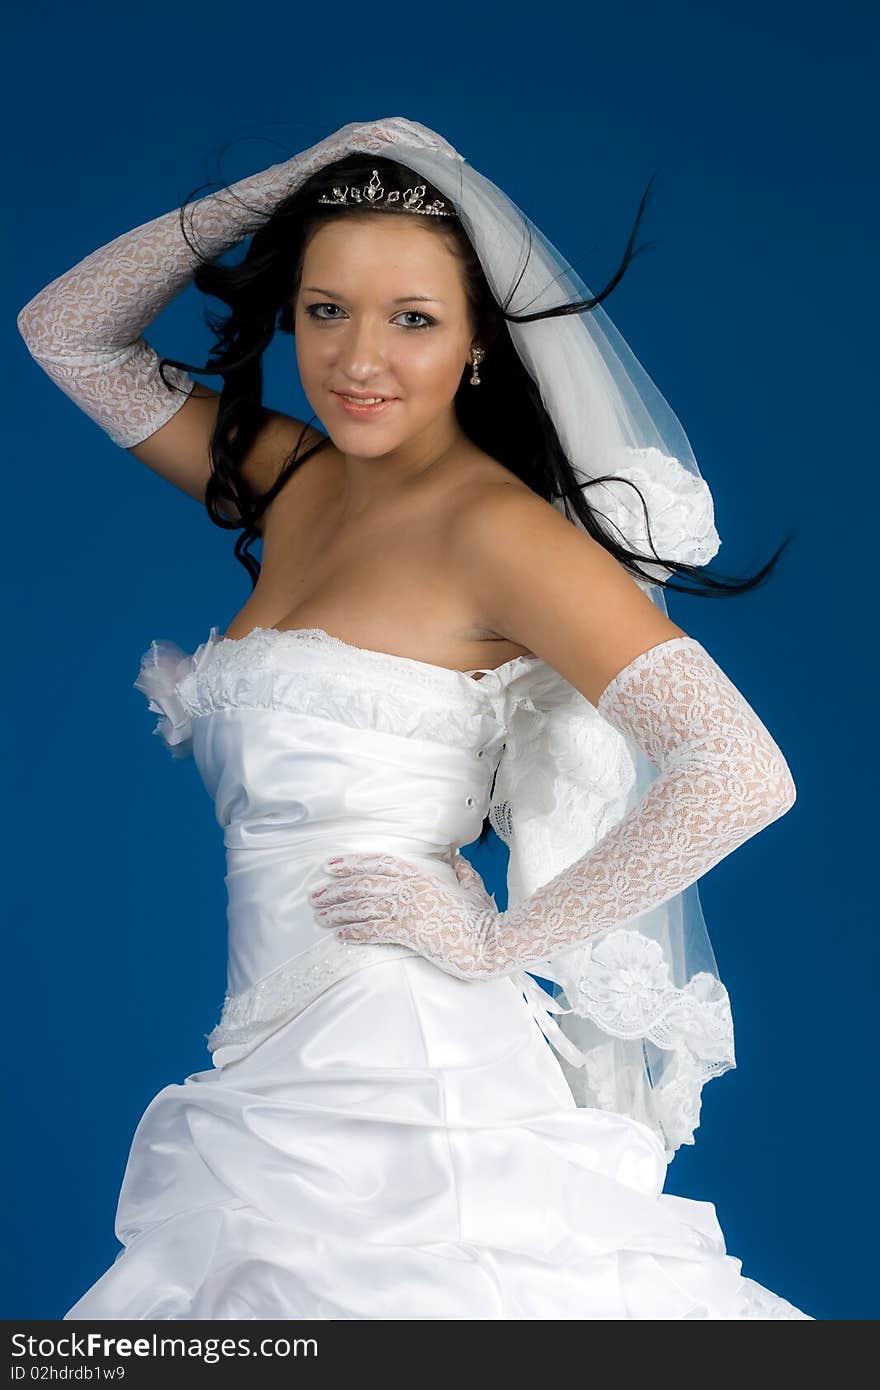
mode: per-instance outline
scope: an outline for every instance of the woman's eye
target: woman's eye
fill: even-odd
[[[408,316],[419,318],[425,321],[423,324],[410,324],[405,326],[409,328],[416,329],[431,326],[434,321],[424,314],[418,311],[404,311],[404,316]]]
[[[318,322],[331,322],[338,321],[338,316],[335,312],[330,318],[317,311],[326,309],[336,310],[340,307],[330,303],[320,303],[307,306],[307,314]],[[433,326],[435,320],[419,311],[405,311],[397,317],[408,317],[422,319],[422,323],[401,325],[409,331],[418,331]]]

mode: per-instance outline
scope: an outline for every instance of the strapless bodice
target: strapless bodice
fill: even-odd
[[[413,951],[398,944],[343,943],[316,923],[308,894],[326,875],[321,868],[331,854],[382,851],[405,857],[457,885],[451,856],[479,835],[505,739],[503,690],[511,677],[534,657],[518,657],[493,671],[463,672],[353,646],[318,629],[256,629],[242,639],[226,639],[214,628],[192,655],[169,641],[154,641],[142,659],[136,685],[161,717],[155,729],[177,756],[192,755],[222,827],[227,859],[228,972],[223,1017],[208,1039],[217,1066],[240,1055],[343,972]]]

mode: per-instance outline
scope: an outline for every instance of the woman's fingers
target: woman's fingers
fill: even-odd
[[[381,901],[362,896],[325,908],[318,907],[318,917],[322,924],[336,926],[363,923],[380,923],[384,920],[390,920],[387,909],[383,910]]]

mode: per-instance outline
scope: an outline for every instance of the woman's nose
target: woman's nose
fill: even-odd
[[[366,380],[384,367],[386,360],[386,349],[382,339],[381,329],[365,323],[359,326],[353,325],[340,341],[338,348],[338,364],[355,380],[363,376]]]

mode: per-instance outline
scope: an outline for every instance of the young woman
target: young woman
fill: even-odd
[[[808,1319],[808,1315],[740,1273],[709,1204],[662,1193],[667,1163],[680,1143],[693,1141],[702,1083],[735,1064],[729,1007],[700,915],[695,880],[793,805],[795,782],[769,731],[702,645],[667,618],[662,589],[674,572],[691,579],[718,549],[710,499],[680,425],[598,307],[633,258],[595,298],[516,206],[437,134],[401,117],[345,127],[295,158],[117,238],[42,290],[18,315],[26,345],[53,380],[119,444],[207,507],[215,523],[242,531],[235,551],[254,581],[247,603],[193,652],[154,640],[137,676],[171,752],[192,755],[215,803],[228,857],[230,974],[221,1019],[209,1039],[214,1067],[161,1090],[134,1135],[118,1206],[119,1256],[66,1318],[575,1319]],[[229,308],[207,367],[157,357],[142,331],[191,279]],[[262,405],[261,357],[277,330],[294,333],[301,386],[327,434]],[[500,913],[459,848],[475,840],[487,814],[510,847],[507,910]],[[780,554],[747,581],[705,580],[704,593],[753,588]],[[220,394],[193,383],[196,369],[222,376]],[[231,266],[219,258],[249,236],[245,258]],[[247,548],[261,537],[261,566]]]

